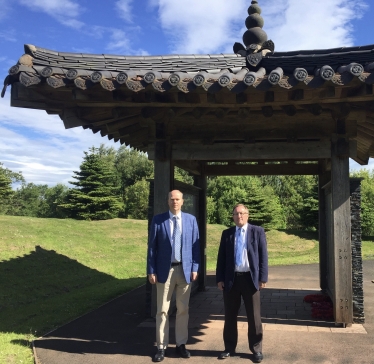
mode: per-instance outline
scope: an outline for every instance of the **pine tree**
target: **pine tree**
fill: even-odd
[[[11,180],[4,172],[0,165],[0,201],[8,198],[11,196],[13,192],[11,186]]]
[[[11,178],[7,175],[6,170],[3,168],[1,162],[0,165],[0,213],[6,213],[8,209],[10,204],[9,203],[10,199],[13,194],[12,186],[12,182]]]
[[[69,212],[70,217],[78,219],[93,220],[103,220],[118,217],[118,213],[123,207],[119,200],[118,191],[116,184],[115,175],[112,168],[100,154],[99,148],[91,147],[88,152],[84,152],[85,155],[84,160],[80,166],[80,171],[74,171],[75,175],[73,176],[77,181],[70,182],[75,188],[71,189],[67,198],[68,202],[59,206]]]
[[[249,210],[249,222],[263,227],[267,229],[285,228],[285,222],[283,210],[278,197],[270,186],[263,187],[260,178],[253,176],[238,176],[234,177],[220,176],[210,180],[208,186],[208,196],[212,198],[214,202],[215,211],[209,211],[210,219],[210,223],[216,223],[223,224],[228,226],[232,225],[232,207],[237,203],[241,203],[247,206]]]

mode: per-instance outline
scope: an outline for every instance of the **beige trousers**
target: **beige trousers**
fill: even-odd
[[[157,289],[157,303],[156,326],[156,339],[158,348],[165,349],[169,343],[169,317],[168,313],[172,296],[174,291],[176,292],[176,305],[177,311],[176,316],[175,331],[176,345],[179,346],[187,343],[188,335],[189,301],[191,290],[191,284],[187,284],[184,276],[182,264],[178,266],[171,267],[167,281],[164,283],[156,283]]]

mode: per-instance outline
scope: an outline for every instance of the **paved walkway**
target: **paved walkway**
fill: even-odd
[[[268,287],[262,291],[262,313],[264,328],[264,363],[288,363],[359,364],[374,363],[373,349],[374,345],[374,283],[374,261],[365,261],[364,266],[365,311],[366,321],[365,325],[354,325],[348,328],[338,327],[332,322],[312,320],[310,305],[302,301],[307,294],[318,294],[318,265],[271,267]],[[83,364],[129,363],[134,364],[151,363],[156,349],[154,345],[155,329],[155,321],[144,318],[145,288],[141,287],[52,332],[34,343],[37,364]],[[192,353],[191,363],[212,363],[218,361],[217,357],[222,350],[223,309],[222,294],[214,285],[214,275],[208,276],[208,286],[205,292],[200,292],[191,298],[190,307],[190,337],[188,348]],[[226,361],[239,364],[244,359],[251,359],[246,340],[246,326],[244,308],[240,311],[239,340],[236,356]],[[171,342],[164,363],[180,363],[184,360],[174,356],[174,330],[171,329]],[[171,327],[175,319],[171,316]]]

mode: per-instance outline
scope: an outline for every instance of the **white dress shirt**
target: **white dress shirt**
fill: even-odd
[[[247,272],[251,269],[250,268],[248,257],[248,224],[245,224],[242,228],[236,227],[234,252],[235,250],[236,252],[236,238],[238,229],[242,229],[245,230],[241,232],[243,239],[244,243],[245,242],[243,251],[242,252],[243,256],[242,257],[242,265],[239,266],[235,265],[235,271],[238,272]]]

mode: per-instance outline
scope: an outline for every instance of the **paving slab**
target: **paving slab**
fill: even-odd
[[[263,363],[287,363],[307,364],[311,363],[334,364],[374,364],[374,290],[374,261],[364,261],[365,324],[345,328],[336,326],[333,322],[312,320],[309,304],[302,301],[305,295],[318,292],[318,264],[311,265],[279,267],[270,267],[269,284],[261,293],[263,302],[262,313],[264,330]],[[37,364],[90,364],[125,363],[138,364],[151,363],[155,350],[155,321],[145,317],[145,307],[138,302],[145,302],[145,286],[132,291],[34,341],[34,351]],[[205,363],[216,363],[218,355],[223,349],[222,333],[224,320],[222,295],[215,286],[214,275],[209,273],[207,290],[191,297],[189,330],[190,336],[187,346],[192,356],[189,362],[198,364]],[[246,336],[247,324],[243,310],[238,323],[239,340],[237,350],[237,355],[227,360],[228,363],[251,362],[252,357],[249,351]],[[181,363],[186,361],[175,356],[174,322],[176,317],[171,316],[170,345],[164,363]]]

